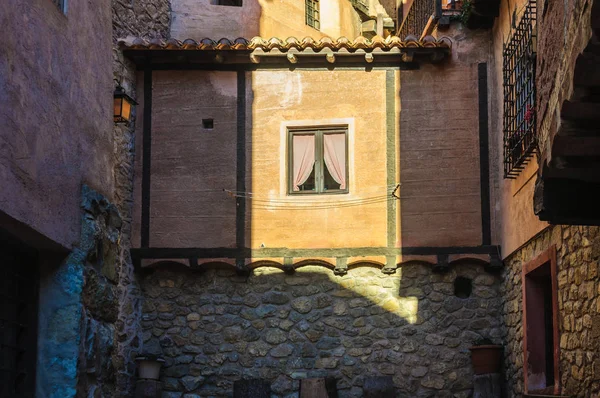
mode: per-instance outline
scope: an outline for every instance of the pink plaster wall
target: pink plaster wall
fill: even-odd
[[[150,247],[235,247],[236,200],[224,193],[223,189],[235,190],[236,182],[237,108],[237,80],[235,72],[178,71],[178,72],[153,72],[151,192],[150,213]],[[136,140],[136,148],[134,201],[133,246],[140,246],[141,211],[142,137],[143,123],[138,123],[136,134],[140,139]],[[143,110],[143,83],[138,79],[139,110]],[[202,119],[214,119],[214,129],[205,129],[202,125]]]
[[[0,210],[67,248],[76,244],[79,238],[80,214],[79,207],[81,184],[86,183],[111,199],[113,190],[112,105],[112,44],[111,9],[109,0],[98,0],[93,2],[70,1],[66,16],[49,0],[2,0],[0,4],[0,24],[2,31],[0,52]]]

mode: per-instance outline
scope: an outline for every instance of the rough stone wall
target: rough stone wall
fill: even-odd
[[[506,260],[506,271],[503,279],[502,294],[505,298],[504,319],[506,329],[505,352],[506,377],[509,388],[509,396],[518,397],[523,393],[523,334],[522,311],[522,266],[532,260],[552,245],[556,245],[557,255],[557,263],[560,351],[560,367],[559,374],[562,393],[575,397],[592,397],[600,393],[600,282],[599,276],[600,246],[600,229],[596,227],[566,226],[554,226],[545,230]]]
[[[562,104],[573,95],[573,77],[576,59],[588,43],[591,37],[591,22],[592,0],[576,0],[565,2],[538,2],[538,43],[536,79],[537,90],[536,97],[538,118],[537,120],[538,142],[540,157],[540,164],[544,165],[550,163],[552,143],[560,125],[560,115]]]
[[[231,395],[233,381],[244,378],[263,378],[271,381],[273,397],[292,397],[299,387],[299,380],[308,377],[334,376],[341,397],[361,397],[364,378],[368,376],[390,375],[402,397],[467,397],[472,395],[472,371],[467,347],[483,336],[500,342],[502,300],[499,294],[500,279],[483,271],[483,266],[468,264],[457,265],[445,274],[434,274],[428,266],[413,263],[402,267],[395,275],[384,275],[379,270],[368,267],[353,268],[346,276],[336,276],[325,267],[305,266],[291,276],[272,268],[259,268],[249,277],[240,277],[228,270],[189,271],[171,263],[151,271],[142,281],[144,351],[164,355],[166,362],[162,375],[166,398]],[[468,298],[454,297],[454,281],[457,275],[473,279],[473,294]]]
[[[115,343],[115,325],[118,313],[117,282],[118,252],[121,222],[118,210],[101,195],[83,185],[81,203],[82,217],[80,242],[56,270],[43,266],[40,285],[39,336],[36,396],[64,398],[79,396],[112,397],[115,389],[115,371],[111,358]]]
[[[115,203],[123,219],[122,233],[119,241],[118,258],[118,319],[116,323],[116,348],[112,353],[112,358],[116,372],[116,389],[113,396],[129,397],[133,395],[136,368],[134,360],[140,349],[140,336],[141,296],[138,282],[134,272],[130,253],[131,243],[131,228],[133,201],[133,176],[135,139],[134,128],[137,117],[134,107],[131,125],[117,124],[114,128],[114,149],[115,165],[113,170],[115,185]],[[131,97],[136,98],[136,87],[137,73],[133,64],[124,58],[122,53],[116,45],[117,39],[132,36],[165,39],[169,37],[170,17],[170,2],[166,0],[136,0],[130,1],[112,0],[113,38],[113,75]]]

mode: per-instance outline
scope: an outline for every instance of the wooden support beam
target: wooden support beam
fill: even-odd
[[[577,58],[574,76],[574,84],[577,86],[583,86],[587,87],[594,86],[600,86],[600,56],[593,53],[583,53]]]
[[[555,137],[552,148],[552,156],[600,156],[600,136],[562,136],[560,135]]]
[[[562,106],[561,113],[561,118],[566,120],[579,121],[589,121],[600,122],[600,103],[578,102],[565,101]]]

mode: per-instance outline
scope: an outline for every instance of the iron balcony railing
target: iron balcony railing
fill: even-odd
[[[535,153],[537,141],[536,132],[536,87],[535,83],[536,61],[536,0],[530,0],[521,19],[508,42],[504,44],[503,55],[503,83],[504,105],[503,126],[504,148],[504,177],[511,179],[516,177]]]
[[[428,24],[430,18],[439,19],[441,12],[441,0],[414,0],[407,12],[403,7],[402,23],[398,31],[398,36],[403,39],[410,34],[420,38]]]

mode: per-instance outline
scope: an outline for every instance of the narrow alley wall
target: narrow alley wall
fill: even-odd
[[[118,260],[116,271],[117,279],[118,312],[116,316],[114,340],[115,347],[110,358],[114,366],[116,391],[111,392],[116,396],[129,397],[133,395],[136,372],[135,358],[141,346],[140,326],[141,310],[141,295],[130,254],[132,230],[134,161],[135,141],[135,125],[142,122],[141,114],[134,106],[132,120],[129,125],[121,124],[114,124],[114,141],[113,154],[115,161],[113,171],[115,186],[114,203],[120,212],[122,223],[118,251],[114,254]],[[139,102],[140,98],[136,90],[138,74],[134,65],[123,56],[116,43],[118,39],[130,35],[138,37],[168,39],[170,35],[171,12],[169,0],[136,0],[129,2],[112,0],[112,12],[113,76],[124,88],[127,93]]]
[[[304,266],[292,276],[273,268],[258,268],[250,277],[240,277],[228,269],[195,272],[173,263],[165,263],[143,278],[143,332],[144,350],[162,355],[167,359],[162,378],[166,398],[179,398],[185,392],[204,396],[221,396],[231,394],[234,380],[260,377],[269,381],[275,397],[284,397],[298,391],[300,378],[335,376],[340,397],[362,397],[365,376],[391,375],[401,396],[469,397],[472,393],[472,372],[468,347],[482,336],[498,341],[501,331],[499,278],[484,272],[483,266],[470,263],[458,264],[445,274],[432,273],[429,266],[415,263],[404,265],[395,275],[386,275],[371,267],[355,267],[345,276],[335,276],[331,270],[318,266]],[[472,280],[472,295],[467,298],[455,297],[454,281],[458,276]]]

